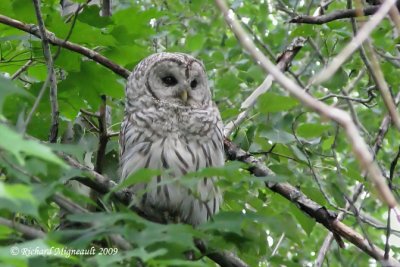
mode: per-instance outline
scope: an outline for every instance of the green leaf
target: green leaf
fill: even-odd
[[[124,94],[124,89],[123,84],[119,83],[116,75],[98,64],[88,61],[81,62],[81,69],[76,72],[70,72],[67,78],[59,84],[60,98],[60,102],[66,105],[70,105],[79,112],[79,107],[83,106],[84,100],[87,101],[91,108],[97,109],[100,103],[100,96],[104,94],[116,98],[122,98]]]
[[[103,28],[111,24],[112,22],[111,17],[105,16],[100,16],[100,10],[99,6],[95,5],[91,5],[93,6],[86,6],[83,10],[83,12],[79,14],[78,19],[78,20],[97,28]]]
[[[193,51],[200,50],[203,46],[206,40],[206,36],[205,36],[201,34],[196,34],[196,35],[188,37],[186,40],[186,46],[189,51]]]
[[[334,136],[330,136],[328,137],[322,142],[322,146],[321,146],[324,151],[331,149],[333,143],[335,138]]]
[[[247,130],[242,128],[236,132],[234,142],[239,145],[239,147],[247,151],[249,148],[251,144],[249,139],[248,138],[247,134]]]
[[[124,180],[115,187],[114,186],[113,191],[117,191],[119,190],[141,182],[147,182],[154,177],[161,174],[161,170],[143,169],[139,169],[139,170],[131,174]]]
[[[307,158],[303,151],[299,149],[296,145],[292,145],[291,148],[295,156],[299,159],[305,162],[307,162]]]
[[[321,135],[327,131],[330,127],[331,126],[327,125],[312,123],[302,123],[304,124],[300,124],[297,129],[297,134],[302,137],[306,138],[321,137]]]
[[[154,261],[155,259],[160,257],[164,255],[168,252],[166,248],[161,248],[154,251],[147,251],[145,248],[141,247],[136,249],[128,251],[124,253],[117,253],[114,255],[101,255],[97,254],[94,258],[93,260],[97,262],[96,266],[101,267],[115,266],[111,264],[116,264],[122,261],[123,260],[127,260],[135,258],[139,258],[145,263],[149,261]]]
[[[337,92],[346,85],[346,84],[348,80],[348,76],[346,72],[341,68],[335,73],[335,74],[326,81],[322,83],[322,85],[329,89],[332,92]]]
[[[131,44],[127,45],[120,45],[116,48],[114,47],[105,51],[104,50],[104,55],[124,66],[131,66],[135,65],[141,60],[147,56],[149,55],[148,47],[141,45],[134,44]]]
[[[4,225],[0,225],[0,240],[3,240],[7,238],[13,231],[14,230],[12,230],[6,226]]]
[[[155,9],[148,9],[144,11],[141,11],[139,5],[115,12],[112,17],[115,24],[116,25],[111,32],[111,35],[116,38],[120,45],[131,45],[135,39],[139,39],[143,37],[147,37],[155,33],[154,29],[150,26],[150,20],[159,16],[159,12]]]
[[[281,129],[272,129],[268,131],[264,131],[260,133],[260,136],[263,137],[267,138],[269,140],[274,143],[280,143],[285,144],[290,143],[296,140],[294,136],[291,134]]]
[[[5,78],[0,75],[0,113],[2,113],[3,108],[3,104],[8,95],[17,94],[32,99],[34,98],[31,94],[24,90],[18,87],[10,80]]]
[[[267,92],[259,97],[258,102],[258,108],[261,112],[266,113],[273,112],[277,112],[289,110],[293,108],[299,104],[299,102],[295,99],[290,97],[279,95],[269,92]]]
[[[193,235],[195,231],[190,225],[178,224],[158,225],[160,224],[149,224],[145,229],[138,234],[136,241],[139,246],[147,247],[154,244],[164,243],[166,242],[169,244],[169,248],[173,244],[175,249],[177,249],[183,252],[184,251],[191,248],[194,248],[193,239]]]
[[[39,203],[35,196],[34,196],[31,188],[25,185],[19,184],[11,184],[13,185],[6,184],[0,181],[0,209],[6,209],[12,212],[32,215],[33,216],[38,216],[38,211]]]
[[[24,165],[26,160],[24,160],[26,155],[34,156],[41,159],[58,165],[64,168],[70,168],[65,163],[52,152],[50,148],[36,141],[32,140],[26,140],[19,134],[15,132],[5,125],[0,123],[0,148],[4,149],[14,155],[19,163],[19,164]]]
[[[290,205],[289,208],[290,208],[290,212],[301,226],[305,232],[309,235],[310,235],[316,224],[316,221],[303,213],[298,208],[293,205]]]
[[[25,0],[13,0],[12,3],[12,7],[15,15],[20,18],[23,18],[24,22],[27,23],[37,23],[33,3]]]

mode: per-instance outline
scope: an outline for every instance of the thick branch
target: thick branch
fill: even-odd
[[[48,40],[51,44],[59,46],[78,53],[83,55],[91,59],[108,68],[117,74],[125,78],[129,76],[130,72],[126,69],[113,62],[95,51],[71,42],[70,41],[66,41],[56,37],[52,32],[46,31]],[[26,24],[22,22],[8,17],[0,14],[0,23],[8,25],[14,27],[31,34],[37,36],[35,37],[41,38],[40,32],[37,26],[30,24]]]

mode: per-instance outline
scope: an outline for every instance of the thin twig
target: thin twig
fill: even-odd
[[[73,30],[75,27],[79,12],[82,9],[80,8],[86,4],[79,4],[77,9],[73,15],[73,20],[70,27],[68,32],[66,36],[63,41],[64,46],[65,44],[70,38],[72,36]],[[62,45],[60,45],[57,50],[53,58],[53,61],[57,61],[56,60],[60,54],[62,49]]]
[[[97,118],[100,118],[99,114],[94,113],[86,110],[84,109],[80,109],[80,113],[81,112],[86,115]]]
[[[86,116],[87,115],[82,114],[82,118],[91,126],[89,127],[93,127],[91,128],[94,129],[97,133],[101,131],[99,129],[92,120]],[[90,128],[88,129],[92,130]]]
[[[11,80],[15,80],[17,77],[27,69],[28,69],[30,65],[32,65],[34,61],[32,60],[34,59],[29,59],[26,63],[11,76]]]
[[[372,43],[369,37],[365,42],[364,47],[370,58],[370,60],[372,67],[372,71],[371,73],[377,86],[381,93],[383,101],[385,105],[388,110],[391,117],[393,123],[400,132],[400,118],[390,92],[389,87],[385,79],[376,54],[373,49]]]
[[[77,15],[78,14],[80,13],[82,9],[86,7],[92,0],[88,0],[84,3],[80,4],[79,3],[74,13],[69,16],[65,21],[67,23],[69,23],[73,17],[75,19]]]
[[[325,96],[318,99],[318,100],[323,101],[334,97],[351,101],[357,102],[365,105],[370,103],[376,96],[372,91],[374,89],[375,89],[374,87],[368,90],[367,91],[369,96],[367,97],[369,98],[356,98],[345,95],[334,94],[330,93]]]
[[[285,233],[282,233],[276,245],[271,254],[271,256],[274,256],[277,252],[280,246],[280,245],[282,242],[285,236]]]
[[[308,168],[310,171],[314,180],[317,185],[319,190],[329,205],[337,209],[339,209],[331,200],[328,195],[323,188],[320,177],[317,174],[314,168],[310,158],[306,151],[304,149],[304,145],[299,139],[296,133],[297,124],[297,120],[305,113],[300,113],[299,115],[295,117],[291,126],[292,133],[299,147],[300,151],[302,151],[307,163]]]
[[[50,48],[48,39],[46,34],[46,30],[42,16],[40,8],[40,0],[33,0],[36,15],[39,27],[40,35],[41,36],[44,55],[47,67],[47,74],[50,78],[50,91],[51,113],[52,113],[51,120],[51,127],[49,137],[49,141],[54,144],[57,140],[59,120],[59,114],[57,94],[57,84],[56,75],[54,70],[54,66],[53,59]]]
[[[272,84],[273,79],[273,75],[267,75],[266,79],[263,82],[258,88],[254,90],[250,96],[242,103],[241,107],[242,111],[235,120],[230,122],[225,126],[224,131],[224,136],[229,137],[233,130],[241,124],[246,118],[250,110],[255,104],[259,96],[263,94],[268,91]],[[303,38],[296,38],[278,58],[277,65],[280,70],[283,71],[287,70],[291,62],[295,56],[304,45],[306,40]]]
[[[119,132],[109,132],[108,135],[109,138],[114,137],[115,137],[119,136]]]
[[[50,81],[51,77],[52,76],[48,75],[39,92],[38,96],[37,96],[33,105],[26,119],[21,128],[21,133],[24,134],[25,134],[28,126],[43,96]]]

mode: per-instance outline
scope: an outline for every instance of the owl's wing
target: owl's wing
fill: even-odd
[[[143,137],[145,132],[149,130],[144,127],[140,127],[136,124],[132,122],[132,118],[129,116],[125,116],[124,120],[121,126],[120,139],[120,147],[121,181],[125,179],[132,173],[142,168],[156,168],[159,166],[149,166],[149,160],[151,153],[151,149],[154,143],[149,140],[145,140]]]

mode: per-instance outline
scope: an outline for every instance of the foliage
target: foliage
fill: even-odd
[[[0,168],[0,216],[40,229],[47,233],[45,237],[30,240],[8,227],[0,225],[0,266],[134,266],[138,258],[148,266],[215,266],[206,256],[197,261],[185,260],[184,253],[192,249],[200,257],[192,241],[194,237],[204,239],[209,247],[233,251],[251,266],[311,266],[328,232],[289,201],[265,188],[264,180],[252,177],[238,162],[230,162],[222,169],[208,169],[197,175],[188,175],[185,179],[197,179],[198,175],[220,175],[219,185],[224,193],[223,209],[213,220],[195,229],[181,224],[162,225],[147,221],[122,205],[115,203],[109,207],[112,211],[67,216],[70,221],[83,225],[94,222],[91,226],[70,230],[58,230],[60,208],[50,200],[57,192],[82,205],[93,204],[91,200],[64,185],[70,178],[83,174],[62,161],[56,154],[61,151],[72,155],[87,167],[95,165],[98,146],[98,134],[82,125],[80,108],[96,113],[101,103],[101,95],[107,95],[107,103],[112,109],[109,132],[118,132],[123,115],[124,79],[97,63],[73,51],[52,46],[57,77],[60,119],[58,143],[49,145],[47,141],[51,124],[51,107],[47,89],[27,128],[26,136],[22,133],[23,125],[47,77],[47,70],[40,39],[12,27],[0,23]],[[60,15],[59,0],[46,0],[41,6],[47,29],[60,38],[66,38],[72,26],[70,41],[97,51],[114,62],[130,70],[143,58],[155,52],[176,51],[190,53],[204,62],[216,102],[226,123],[236,118],[240,111],[240,105],[265,78],[265,74],[242,49],[212,1],[114,0],[112,17],[99,17],[100,9],[96,4],[85,7],[74,22]],[[311,199],[331,210],[344,206],[356,183],[364,180],[343,130],[312,112],[273,83],[272,90],[260,97],[249,117],[230,137],[240,147],[262,157],[265,162],[277,175],[275,180],[288,182],[296,186]],[[353,35],[351,24],[348,20],[339,20],[321,25],[293,24],[287,22],[291,17],[281,9],[291,10],[299,14],[311,13],[318,5],[313,1],[236,1],[230,1],[231,8],[237,13],[252,35],[257,37],[260,51],[277,56],[295,37],[302,36],[311,39],[294,59],[290,69],[292,76],[303,86],[350,41]],[[348,111],[354,108],[364,140],[372,147],[381,122],[387,111],[379,95],[361,103],[332,97],[323,101]],[[340,94],[365,67],[360,54],[355,53],[332,78],[321,86],[312,86],[308,92],[317,98],[332,94]],[[342,250],[334,243],[327,259],[330,266],[366,266],[371,263],[370,257],[351,244]],[[37,23],[32,0],[0,1],[0,14],[28,23]],[[384,54],[395,55],[397,50],[390,21],[386,18],[370,36],[376,49]],[[400,144],[399,133],[394,129],[390,129],[376,158],[386,177]],[[379,203],[370,183],[366,183],[366,192],[358,203],[364,212],[382,222],[387,216],[387,208]],[[362,222],[355,216],[347,216],[344,222],[358,231],[362,231],[381,249],[385,244],[385,232]],[[107,146],[103,173],[111,179],[118,181],[118,152],[117,137],[112,137]],[[41,250],[86,249],[92,247],[97,251],[92,255],[70,255],[66,252],[51,256],[23,255],[24,247]],[[394,95],[399,89],[399,69],[390,60],[381,60],[384,75]],[[368,88],[374,83],[367,71],[347,92],[354,98],[368,99]],[[100,248],[116,248],[108,238],[109,234],[119,234],[134,245],[130,251],[111,250],[100,256]],[[34,63],[14,81],[7,79],[31,58]],[[143,171],[131,177],[129,182],[149,179],[155,173]],[[346,1],[333,1],[328,10],[346,9]],[[21,253],[12,256],[9,251],[16,245]],[[400,250],[393,245],[392,253],[399,257]],[[110,203],[109,194],[102,201]],[[394,179],[393,190],[399,187]],[[393,178],[399,173],[395,168]],[[40,178],[40,184],[32,177]]]

